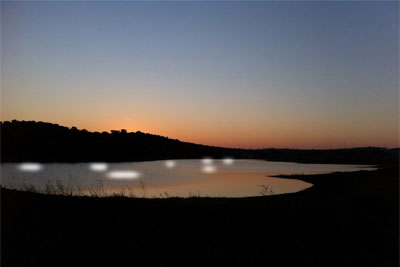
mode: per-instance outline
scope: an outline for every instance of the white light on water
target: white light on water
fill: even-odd
[[[91,163],[89,167],[91,171],[98,172],[103,172],[107,170],[108,169],[108,165],[105,163]]]
[[[203,166],[202,171],[205,173],[212,173],[216,172],[216,167],[212,165],[205,165],[207,166]]]
[[[233,158],[224,158],[223,161],[224,164],[227,165],[232,165],[234,162]]]
[[[38,163],[22,163],[18,165],[18,169],[23,172],[38,172],[42,170],[43,169],[43,165]]]
[[[209,165],[213,163],[213,160],[210,158],[204,158],[203,160],[202,158],[202,163],[205,165]]]
[[[172,160],[168,160],[165,162],[165,166],[168,168],[174,168],[176,166],[176,162]]]
[[[119,170],[115,171],[111,171],[107,173],[107,177],[111,179],[128,179],[126,180],[132,179],[136,179],[140,177],[141,175],[141,173],[136,171],[130,171],[122,170],[118,171]]]

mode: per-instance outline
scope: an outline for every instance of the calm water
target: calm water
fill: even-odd
[[[365,167],[354,165],[315,164],[302,164],[282,162],[272,162],[257,160],[209,160],[186,160],[99,164],[81,163],[71,164],[57,163],[40,165],[28,164],[23,165],[11,163],[1,164],[1,185],[8,187],[20,187],[24,184],[33,185],[37,188],[44,189],[46,184],[56,185],[56,180],[67,186],[73,187],[77,192],[79,186],[81,192],[86,193],[95,191],[99,192],[102,188],[109,194],[122,192],[126,195],[133,194],[140,197],[193,196],[213,196],[234,197],[257,196],[261,195],[263,186],[268,187],[267,194],[279,194],[296,192],[307,188],[313,185],[297,180],[268,177],[279,174],[301,174],[328,173],[334,171],[354,171]]]

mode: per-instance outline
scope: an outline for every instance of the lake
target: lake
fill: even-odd
[[[199,196],[222,197],[242,197],[291,193],[301,191],[313,185],[296,179],[274,178],[270,176],[281,174],[305,174],[328,173],[335,171],[355,171],[372,167],[356,165],[318,164],[304,164],[285,162],[274,162],[258,160],[238,160],[228,159],[220,160],[204,159],[202,160],[174,160],[139,162],[121,163],[76,163],[72,164],[60,163],[39,164],[35,163],[1,163],[1,185],[13,188],[23,188],[32,185],[37,189],[45,191],[47,186],[47,190],[62,190],[71,189],[75,193],[105,195],[116,193],[122,193],[127,196],[146,197],[168,197],[177,196],[182,197]]]

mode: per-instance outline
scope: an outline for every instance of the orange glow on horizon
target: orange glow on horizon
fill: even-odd
[[[113,4],[108,1],[29,1],[1,1],[1,120],[30,120],[48,122],[97,132],[125,129],[130,132],[138,131],[205,145],[235,148],[286,148],[323,149],[361,147],[399,147],[399,42],[397,2],[349,4],[338,1],[324,5],[315,1],[309,1],[277,4],[270,1],[231,3],[169,3],[165,1],[144,4],[139,1],[124,1]]]
[[[337,130],[334,132],[328,129],[321,129],[318,132],[304,129],[298,129],[281,126],[280,130],[270,130],[261,128],[258,132],[251,128],[245,129],[237,127],[236,131],[230,131],[223,128],[214,129],[202,127],[194,128],[178,125],[174,127],[168,127],[168,122],[160,123],[163,127],[155,127],[156,123],[142,121],[137,124],[130,119],[112,120],[100,120],[78,121],[74,123],[69,120],[60,121],[19,118],[8,119],[3,117],[1,121],[10,121],[14,119],[27,121],[31,120],[48,122],[58,124],[62,126],[71,127],[75,126],[79,129],[85,129],[92,132],[99,132],[124,129],[130,132],[140,132],[163,136],[173,139],[178,139],[185,142],[214,146],[233,148],[247,148],[251,149],[272,148],[316,149],[327,149],[361,147],[380,147],[395,148],[399,147],[398,131],[393,133],[389,138],[384,138],[385,132],[383,131],[372,134],[359,135],[355,132]]]

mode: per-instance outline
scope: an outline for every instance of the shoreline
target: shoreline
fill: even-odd
[[[1,189],[2,241],[2,266],[52,266],[103,265],[120,266],[134,262],[140,266],[258,266],[268,263],[268,266],[295,266],[307,264],[311,266],[398,266],[399,261],[398,196],[398,165],[383,167],[375,171],[366,171],[305,175],[290,175],[289,179],[300,179],[306,182],[312,182],[313,186],[297,193],[241,198],[205,198],[201,197],[153,199],[114,197],[105,198],[57,196]]]
[[[17,182],[11,183],[10,174],[8,174],[7,182],[1,185],[4,189],[33,192],[51,195],[80,196],[109,197],[118,196],[118,197],[147,198],[158,198],[163,199],[171,197],[178,198],[189,198],[194,196],[200,198],[241,198],[276,195],[290,194],[302,191],[307,188],[297,188],[298,191],[290,190],[278,190],[278,192],[274,192],[271,187],[267,194],[265,190],[266,188],[263,181],[258,181],[259,191],[254,190],[253,194],[244,194],[240,195],[230,194],[225,195],[204,193],[191,193],[189,190],[187,195],[179,193],[169,193],[167,189],[155,192],[146,196],[141,195],[142,190],[151,190],[153,187],[141,189],[137,184],[134,191],[131,185],[125,187],[115,188],[106,188],[107,180],[99,180],[94,184],[85,185],[79,184],[79,180],[72,180],[71,174],[68,181],[62,178],[58,179],[51,179],[45,172],[43,175],[48,178],[43,179],[42,183],[28,184],[25,180]],[[344,168],[336,167],[338,168],[328,167],[331,165],[335,166],[337,164],[321,164],[317,163],[311,164],[316,166],[320,165],[326,167],[319,167],[320,171],[305,171],[306,175],[301,169],[298,173],[295,171],[297,164],[308,166],[303,163],[276,161],[271,161],[255,159],[236,159],[237,162],[243,161],[285,164],[290,168],[294,168],[292,175],[287,170],[284,175],[276,171],[271,171],[271,173],[263,175],[261,171],[259,177],[270,178],[278,178],[282,179],[295,178],[299,181],[309,184],[309,186],[313,186],[313,184],[304,180],[307,175],[313,175],[318,174],[325,175],[337,172],[355,172],[363,170],[372,171],[378,168],[376,165],[367,165],[361,166],[358,164],[338,164]],[[14,168],[21,168],[15,163],[7,163]],[[215,159],[215,164],[222,164],[222,160]],[[35,164],[44,170],[46,165]],[[9,173],[6,162],[5,169],[5,173]],[[145,163],[153,163],[159,161],[148,161]],[[18,172],[11,175],[11,179],[14,175],[18,176]],[[130,162],[133,164],[143,162]],[[63,164],[69,165],[72,163],[62,163]],[[58,166],[61,163],[53,163]],[[186,161],[193,161],[191,158]],[[81,163],[80,166],[88,163]],[[199,192],[197,190],[193,191],[191,192]],[[222,191],[226,189],[221,188]],[[180,164],[178,159],[178,165]],[[52,165],[52,163],[47,164]]]

